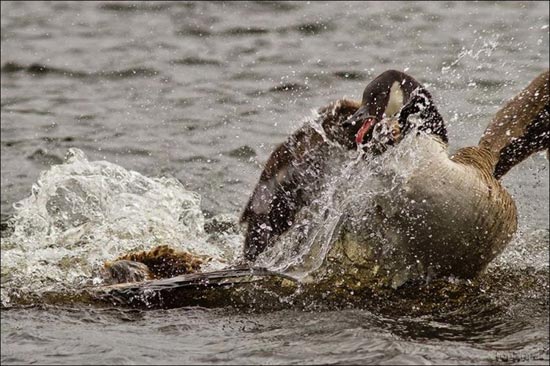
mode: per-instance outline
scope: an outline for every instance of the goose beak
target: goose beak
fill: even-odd
[[[369,114],[367,109],[364,105],[363,107],[359,108],[356,112],[343,123],[343,127],[352,131],[355,136],[355,142],[359,145],[365,143],[365,138],[371,131],[373,127],[378,121],[376,117]]]
[[[372,116],[369,116],[364,120],[362,125],[358,132],[357,131],[355,142],[359,145],[365,143],[365,135],[370,132],[376,123],[378,122],[376,118]]]

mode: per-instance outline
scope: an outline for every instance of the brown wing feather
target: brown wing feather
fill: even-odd
[[[273,243],[274,239],[284,232],[291,226],[298,211],[309,202],[315,188],[315,184],[320,179],[322,172],[323,151],[328,144],[320,133],[311,126],[304,126],[298,130],[274,150],[267,161],[265,167],[241,217],[241,222],[248,223],[244,247],[244,254],[247,259],[253,260],[269,246]],[[325,133],[327,138],[349,148],[353,147],[353,136],[346,135],[346,131],[340,125],[359,108],[360,103],[356,101],[341,99],[319,109],[320,118],[319,122]]]
[[[495,157],[494,176],[499,179],[514,166],[535,152],[550,148],[550,71],[546,70],[535,78],[530,84],[498,111],[479,142],[479,146],[489,150]]]

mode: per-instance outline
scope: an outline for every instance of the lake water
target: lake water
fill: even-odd
[[[312,115],[311,111],[343,96],[359,99],[367,82],[388,68],[404,70],[429,87],[448,125],[451,150],[476,143],[496,110],[549,65],[549,10],[546,2],[421,2],[1,2],[1,75],[2,363],[136,363],[313,364],[548,363],[549,357],[549,166],[545,155],[536,154],[511,171],[502,181],[518,203],[519,234],[478,283],[457,291],[448,288],[442,297],[422,298],[422,293],[383,300],[367,298],[351,305],[325,303],[317,306],[266,310],[184,308],[149,311],[45,301],[47,291],[74,289],[92,280],[98,265],[122,251],[161,241],[208,247],[215,268],[239,256],[242,233],[205,232],[203,225],[217,218],[234,222],[243,208],[271,151]],[[116,210],[99,209],[95,202],[79,201],[78,192],[87,189],[103,194]],[[69,218],[48,209],[47,201],[57,196],[78,205]],[[5,226],[8,218],[21,214],[15,233]],[[70,183],[70,189],[56,191],[59,180]],[[185,221],[178,220],[183,204]]]

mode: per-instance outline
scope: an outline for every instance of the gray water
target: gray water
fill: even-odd
[[[204,3],[1,2],[1,221],[15,214],[14,203],[29,196],[41,173],[60,163],[71,146],[82,150],[90,161],[105,160],[148,177],[174,176],[187,190],[201,194],[201,209],[207,219],[218,214],[239,215],[270,152],[310,115],[310,111],[344,96],[359,99],[366,83],[389,67],[407,71],[429,87],[448,125],[452,149],[476,143],[493,113],[549,65],[549,10],[546,2],[452,3],[351,2],[347,3],[267,2]],[[366,299],[348,306],[330,304],[270,311],[189,308],[144,311],[66,304],[2,305],[1,363],[327,363],[549,363],[548,277],[549,215],[548,161],[539,153],[512,170],[503,181],[516,200],[520,216],[519,235],[479,283],[468,291],[448,291],[447,297],[410,299],[406,294],[389,299]],[[2,291],[16,285],[7,274],[2,256]],[[40,273],[30,272],[26,281],[36,282]],[[431,305],[419,310],[418,301]]]

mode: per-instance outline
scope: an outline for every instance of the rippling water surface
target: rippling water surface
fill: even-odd
[[[366,297],[352,303],[301,304],[281,310],[187,308],[145,311],[65,303],[54,305],[43,300],[46,292],[77,287],[92,282],[99,265],[123,251],[166,242],[190,250],[201,248],[214,258],[211,268],[218,268],[238,256],[243,234],[233,225],[247,200],[272,149],[311,116],[311,111],[343,96],[359,99],[366,83],[388,68],[405,70],[430,87],[448,126],[452,149],[476,143],[489,120],[505,100],[513,96],[549,64],[549,14],[546,2],[417,3],[385,2],[134,2],[1,2],[1,69],[2,363],[483,363],[549,363],[548,249],[549,245],[548,162],[542,154],[533,155],[502,180],[517,201],[520,224],[518,236],[476,283],[447,284],[438,292],[420,285],[383,298]],[[227,223],[224,230],[207,229],[217,222]],[[15,229],[6,227],[7,219],[17,217]],[[88,191],[98,200],[86,200]]]

